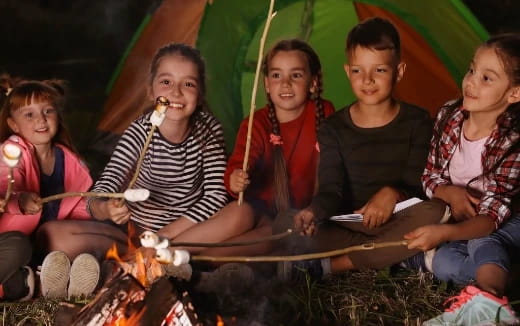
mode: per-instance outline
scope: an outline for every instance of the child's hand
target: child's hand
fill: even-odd
[[[370,228],[375,228],[387,222],[391,216],[396,203],[400,195],[398,191],[390,187],[383,187],[375,194],[371,198],[364,206],[353,212],[363,215],[363,224]]]
[[[408,240],[408,249],[419,249],[423,251],[426,251],[436,247],[445,241],[446,229],[447,225],[428,225],[417,228],[413,231],[408,233],[404,235],[404,238]]]
[[[476,211],[473,203],[478,204],[479,200],[469,195],[465,188],[463,187],[449,185],[447,186],[439,186],[437,192],[436,190],[435,195],[444,200],[450,205],[451,210],[451,214],[456,221],[466,220],[475,216],[476,216]]]
[[[300,211],[293,217],[294,227],[297,230],[301,230],[300,233],[301,235],[310,236],[314,235],[317,231],[315,220],[315,215],[312,209],[307,208]]]
[[[93,217],[99,220],[103,220],[108,219],[112,220],[115,224],[122,224],[127,222],[130,217],[130,213],[126,205],[121,205],[121,199],[110,199],[106,201],[100,199],[96,199],[91,202],[90,207]]]
[[[42,205],[40,201],[41,198],[35,193],[29,192],[22,192],[19,197],[18,202],[20,209],[24,215],[33,215],[37,213],[42,210]]]
[[[241,169],[236,169],[231,173],[230,178],[230,188],[233,193],[239,193],[245,190],[250,182],[249,180],[248,173],[244,171]]]

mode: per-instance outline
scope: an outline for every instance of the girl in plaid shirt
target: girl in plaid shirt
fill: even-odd
[[[520,250],[520,215],[512,216],[511,204],[520,189],[520,34],[502,34],[492,38],[478,48],[462,83],[463,98],[458,101],[450,103],[441,109],[438,115],[427,164],[422,177],[423,185],[428,196],[441,199],[450,205],[453,223],[419,227],[405,236],[409,241],[409,248],[418,248],[425,251],[434,248],[443,243],[437,250],[433,259],[433,272],[437,278],[463,284],[475,281],[475,286],[470,285],[463,289],[460,295],[454,298],[452,306],[441,315],[422,325],[471,325],[494,321],[496,316],[508,325],[518,322],[504,294],[510,266],[510,252]],[[501,305],[506,305],[497,313]]]

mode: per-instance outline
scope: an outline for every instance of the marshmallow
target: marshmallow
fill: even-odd
[[[160,126],[162,123],[165,117],[165,115],[166,114],[155,111],[151,114],[150,118],[150,122],[151,122],[153,126]]]
[[[148,199],[150,195],[150,191],[147,189],[128,189],[123,193],[125,200],[132,202],[144,201]]]
[[[162,264],[171,264],[174,260],[173,256],[169,249],[165,248],[161,249],[156,250],[156,254],[155,259]]]
[[[183,264],[186,264],[190,262],[190,255],[188,251],[184,250],[176,250],[174,251],[173,264],[175,266],[179,266]]]
[[[140,234],[139,239],[140,237],[140,242],[143,247],[150,248],[154,248],[158,243],[159,245],[159,236],[154,233],[151,231],[144,231],[144,232]]]
[[[19,146],[11,143],[8,143],[3,146],[2,151],[2,156],[5,163],[10,167],[15,167],[18,163],[19,159],[21,155],[21,150]]]

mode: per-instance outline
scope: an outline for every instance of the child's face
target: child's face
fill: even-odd
[[[161,58],[158,66],[156,75],[152,82],[150,96],[153,101],[160,96],[164,96],[170,101],[170,105],[166,111],[166,120],[177,121],[183,121],[188,120],[195,110],[198,103],[199,91],[199,77],[197,66],[191,61],[181,56],[175,55]]]
[[[40,102],[36,102],[32,98],[29,105],[23,106],[12,112],[10,117],[6,121],[13,132],[21,136],[34,145],[43,145],[50,144],[57,132],[58,126],[58,112],[48,101]]]
[[[290,113],[288,111],[300,113],[302,111],[309,96],[309,92],[313,92],[316,83],[311,76],[307,59],[303,52],[296,50],[289,51],[280,51],[269,61],[267,75],[264,79],[265,88],[269,95],[277,111],[283,111],[276,114]]]
[[[357,46],[348,55],[349,62],[344,65],[345,71],[350,81],[352,89],[359,102],[366,105],[377,105],[390,100],[395,83],[401,79],[404,73],[405,68],[405,64],[397,62],[394,52],[390,50],[378,50]]]
[[[463,97],[463,107],[470,112],[494,112],[499,114],[505,111],[509,104],[516,102],[520,99],[520,92],[519,87],[511,87],[509,78],[499,57],[493,48],[482,47],[476,51],[475,55],[465,76],[462,83]]]

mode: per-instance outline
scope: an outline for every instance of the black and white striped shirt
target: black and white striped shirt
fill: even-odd
[[[222,125],[209,113],[200,113],[186,139],[180,144],[171,143],[163,137],[157,127],[143,160],[142,166],[134,187],[147,189],[151,192],[149,199],[143,202],[127,202],[133,220],[142,228],[155,231],[181,217],[185,217],[195,222],[201,222],[209,218],[227,203],[227,196],[223,179],[226,166],[226,160]],[[134,173],[137,161],[151,127],[148,113],[135,120],[123,134],[100,178],[93,187],[94,192],[121,192],[125,190]]]

